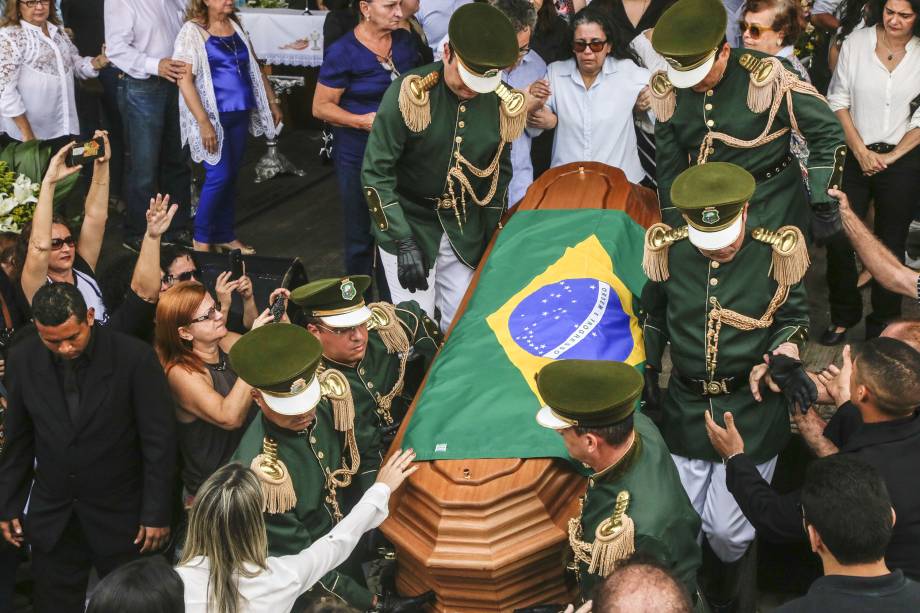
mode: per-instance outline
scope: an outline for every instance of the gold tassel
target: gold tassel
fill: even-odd
[[[258,477],[263,494],[263,511],[272,514],[283,513],[295,508],[297,500],[290,474],[286,466],[277,456],[277,442],[267,436],[263,438],[263,452],[255,457],[249,466]]]
[[[376,302],[368,305],[371,311],[372,316],[369,328],[378,332],[389,354],[407,352],[410,348],[409,339],[396,313],[395,306],[386,302]]]
[[[630,498],[628,491],[624,490],[618,494],[613,515],[599,524],[595,533],[595,540],[592,547],[591,560],[588,568],[589,572],[605,577],[613,571],[618,563],[635,552],[635,528],[633,520],[625,514]]]
[[[332,406],[334,422],[334,428],[338,431],[345,432],[353,428],[355,416],[354,402],[348,381],[340,371],[333,369],[326,369],[318,375],[323,396],[329,399]]]
[[[750,59],[747,66],[742,62],[743,66],[751,72],[749,88],[747,98],[747,104],[750,110],[755,113],[761,113],[769,109],[782,86],[781,73],[784,69],[776,58],[762,58],[758,59],[748,55]]]
[[[688,233],[686,226],[674,230],[665,223],[658,223],[651,226],[646,232],[642,266],[646,275],[651,281],[660,282],[666,281],[669,277],[669,249],[671,244],[686,237]]]
[[[774,232],[761,228],[756,228],[751,235],[757,240],[771,245],[772,251],[771,273],[777,283],[788,287],[799,283],[804,277],[811,263],[804,237],[800,229],[794,226],[783,226]]]
[[[658,71],[653,76],[650,82],[651,100],[651,107],[658,121],[665,122],[669,121],[676,109],[676,93],[672,85],[668,79],[664,71]]]
[[[431,117],[429,102],[430,98],[428,92],[438,81],[441,76],[437,71],[426,76],[412,75],[405,77],[400,87],[400,93],[398,99],[399,108],[407,127],[413,132],[420,133],[430,125]]]
[[[494,93],[501,99],[500,110],[500,137],[506,142],[513,142],[522,134],[526,126],[526,100],[523,93],[500,82]]]

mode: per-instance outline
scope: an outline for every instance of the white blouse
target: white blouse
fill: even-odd
[[[382,523],[388,513],[389,486],[377,482],[367,491],[353,510],[327,534],[299,554],[267,558],[267,570],[252,578],[239,577],[238,587],[241,597],[240,613],[289,612],[297,598],[315,584],[323,576],[343,563],[351,553],[364,533]],[[176,569],[184,584],[185,609],[187,613],[207,613],[209,596],[209,566],[207,558],[197,557]]]
[[[20,25],[0,28],[0,130],[16,140],[22,140],[22,134],[11,118],[25,114],[37,139],[43,140],[80,133],[74,95],[74,74],[81,79],[96,77],[98,73],[91,64],[93,58],[80,56],[77,49],[60,27],[47,23],[47,37],[40,28],[23,21]]]
[[[906,53],[893,72],[889,72],[876,55],[877,32],[875,26],[856,30],[847,37],[842,45],[836,70],[829,86],[828,101],[832,110],[848,109],[856,128],[865,144],[883,143],[897,145],[909,129],[920,128],[920,110],[910,115],[909,103],[920,94],[920,40],[915,36],[906,44]]]
[[[191,157],[196,162],[205,161],[213,165],[220,161],[223,141],[223,132],[210,73],[210,66],[205,45],[206,35],[201,28],[189,20],[182,26],[176,39],[173,58],[189,64],[194,77],[196,89],[204,109],[216,133],[217,139],[217,147],[215,153],[209,153],[202,143],[198,123],[185,101],[184,96],[179,95],[179,113],[181,142],[189,145]],[[254,136],[265,136],[269,139],[276,137],[276,128],[271,112],[258,61],[253,53],[251,43],[247,33],[236,23],[231,21],[235,31],[246,43],[249,56],[249,70],[256,107],[250,111],[250,133]]]

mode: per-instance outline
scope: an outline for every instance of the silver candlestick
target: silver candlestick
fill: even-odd
[[[292,174],[299,177],[306,175],[305,171],[295,167],[277,148],[277,139],[267,139],[267,150],[256,165],[255,172],[255,184],[271,179],[280,174]],[[295,87],[304,86],[304,76],[292,76],[270,75],[268,78],[275,95],[279,97],[288,93]]]

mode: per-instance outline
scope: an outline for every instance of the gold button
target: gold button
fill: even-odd
[[[362,368],[359,368],[359,373],[360,375],[364,375],[365,374],[365,370],[362,366]]]
[[[465,105],[460,105],[459,109],[461,113],[462,112],[465,112],[466,108]]]
[[[714,149],[713,147],[709,147],[707,151],[707,153],[711,155],[712,154],[714,153]]]
[[[322,459],[324,458],[324,454],[322,451],[318,451],[317,453],[317,457],[320,459]]]
[[[376,411],[377,414],[383,414],[383,410],[378,408]]]
[[[458,144],[462,142],[462,137],[458,136],[455,138],[455,142]]]
[[[718,269],[720,265],[720,263],[716,261],[711,261],[711,267],[714,269]]]
[[[714,125],[714,120],[710,119],[706,121],[706,125],[709,127],[713,127]]]
[[[367,384],[367,388],[369,389],[373,389],[374,385],[373,386],[373,382],[368,382]]]
[[[379,224],[380,229],[384,229],[385,227],[386,226],[382,223]]]
[[[839,185],[835,184],[831,186],[833,187],[832,188],[836,190],[840,188],[837,186]]]
[[[465,128],[465,122],[461,120],[461,121],[458,122],[458,127],[462,129],[463,128]]]
[[[309,439],[309,440],[311,444],[315,444],[317,443],[317,439],[315,437],[311,436]]]
[[[715,286],[718,285],[718,279],[716,278],[711,278],[710,280],[710,284],[711,286]]]
[[[706,92],[706,96],[710,97],[713,96],[714,92],[713,90],[709,90]]]
[[[714,106],[710,103],[706,103],[704,108],[705,108],[706,111],[711,111],[713,107]]]

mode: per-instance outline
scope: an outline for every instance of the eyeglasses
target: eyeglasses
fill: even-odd
[[[574,41],[572,45],[574,52],[579,53],[583,53],[588,48],[590,48],[592,52],[597,53],[601,52],[608,41],[604,40],[593,40],[589,42],[583,41]]]
[[[52,238],[51,243],[51,250],[56,251],[62,249],[64,245],[72,248],[76,245],[73,236],[68,236],[63,238]]]
[[[340,336],[347,336],[352,334],[361,328],[366,326],[366,324],[362,324],[358,326],[354,326],[337,328],[333,328],[322,325],[317,323],[317,327],[327,331],[335,335]]]
[[[190,271],[186,271],[175,275],[169,274],[163,276],[162,282],[168,285],[172,285],[179,282],[184,282],[193,279],[200,280],[201,274],[200,269],[195,269]]]
[[[219,301],[216,301],[214,305],[209,308],[206,314],[193,319],[189,323],[189,325],[210,320],[216,320],[220,314],[221,304]]]
[[[738,24],[741,35],[749,31],[751,39],[759,39],[764,32],[775,31],[772,27],[755,24],[750,24],[742,20]]]
[[[40,4],[46,6],[50,5],[51,0],[19,0],[19,4],[23,4],[24,5],[31,9],[35,7]]]

